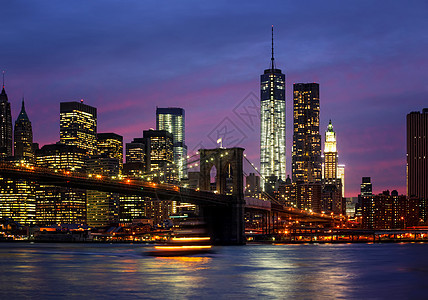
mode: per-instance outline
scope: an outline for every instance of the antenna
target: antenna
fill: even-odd
[[[274,27],[272,24],[272,50],[271,65],[272,71],[274,68]]]
[[[2,84],[3,90],[4,88],[5,76],[5,72],[7,71],[3,70],[2,73],[3,80]]]

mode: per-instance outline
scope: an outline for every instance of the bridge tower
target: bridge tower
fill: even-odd
[[[243,155],[244,149],[237,147],[233,148],[200,149],[200,165],[199,186],[200,190],[211,191],[210,172],[214,165],[216,169],[216,193],[226,195],[232,195],[230,203],[226,207],[212,206],[207,206],[201,207],[205,221],[209,224],[212,237],[214,242],[225,244],[245,244],[245,230],[244,213],[245,201],[243,193]]]

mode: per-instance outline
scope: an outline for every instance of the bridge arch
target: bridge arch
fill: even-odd
[[[243,200],[243,155],[244,149],[236,147],[234,148],[226,148],[204,149],[199,149],[200,157],[200,189],[208,191],[210,190],[210,171],[214,165],[217,171],[216,180],[216,191],[221,194],[231,194]]]

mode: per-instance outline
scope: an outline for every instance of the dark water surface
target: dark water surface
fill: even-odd
[[[217,247],[215,253],[209,255],[172,258],[149,257],[143,254],[152,247],[141,245],[76,244],[42,244],[0,243],[0,299],[249,299],[428,299],[428,244],[369,244],[309,245],[251,245],[236,247]]]

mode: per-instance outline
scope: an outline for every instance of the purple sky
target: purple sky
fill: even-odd
[[[34,141],[42,145],[59,141],[59,102],[84,99],[85,103],[98,108],[98,132],[115,132],[124,136],[125,143],[142,135],[142,131],[155,126],[155,107],[182,106],[186,111],[186,141],[190,152],[201,144],[206,148],[216,147],[217,131],[229,130],[224,146],[243,146],[250,160],[259,165],[259,122],[245,116],[243,112],[257,113],[253,106],[258,106],[260,74],[269,66],[271,24],[275,26],[275,64],[286,74],[287,156],[287,173],[291,173],[292,117],[292,84],[296,82],[320,82],[321,125],[320,129],[323,136],[330,118],[337,133],[340,163],[346,164],[346,196],[357,196],[362,176],[371,176],[375,193],[390,188],[405,194],[406,174],[405,116],[409,112],[428,107],[428,3],[424,1],[257,1],[214,1],[207,3],[200,1],[105,1],[61,1],[4,1],[1,6],[0,55],[0,68],[6,71],[6,91],[12,104],[12,116],[14,121],[19,113],[21,97],[25,95],[27,112],[33,125]]]

